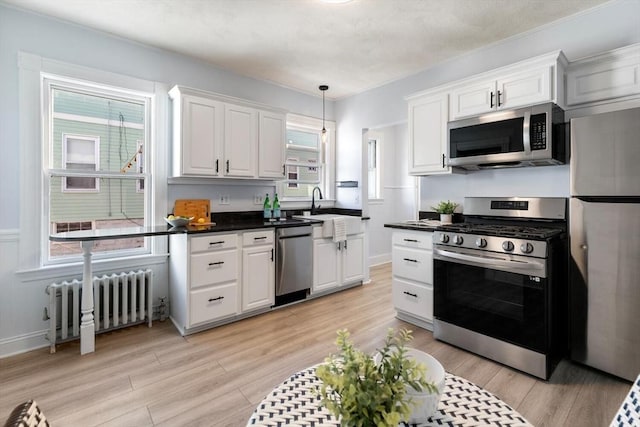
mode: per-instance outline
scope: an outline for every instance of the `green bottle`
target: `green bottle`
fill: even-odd
[[[277,220],[279,220],[281,216],[280,204],[278,198],[277,193],[274,193],[273,210],[273,217]]]
[[[264,211],[263,212],[264,219],[271,219],[271,206],[268,194],[266,194],[263,206]]]

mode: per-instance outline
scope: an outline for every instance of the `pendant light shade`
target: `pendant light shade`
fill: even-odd
[[[325,91],[328,90],[329,86],[325,85],[320,85],[318,90],[322,91],[322,95],[323,115],[322,114],[323,120],[323,124],[321,136],[322,143],[326,143],[327,137],[327,132],[325,126]]]

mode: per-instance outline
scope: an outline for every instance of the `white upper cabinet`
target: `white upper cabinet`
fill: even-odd
[[[409,163],[409,173],[413,175],[451,173],[451,168],[446,165],[448,154],[447,122],[448,118],[448,93],[440,93],[415,97],[409,100],[409,138],[410,144]]]
[[[455,83],[450,92],[450,120],[482,114],[489,112],[509,109],[546,102],[553,102],[563,106],[564,102],[564,72],[567,62],[561,51],[538,57],[483,74],[474,78]]]
[[[639,43],[598,55],[573,62],[567,67],[567,105],[575,105],[636,96],[640,95],[640,43]]]
[[[257,112],[255,109],[237,105],[225,104],[225,111],[224,154],[225,160],[224,171],[224,175],[230,177],[255,177],[257,174],[257,146],[258,142],[257,135]]]
[[[218,176],[222,149],[224,118],[224,104],[214,100],[197,96],[187,95],[180,96],[180,92],[172,90],[174,122],[173,133],[173,174],[179,176]]]
[[[206,177],[264,179],[283,179],[286,123],[286,112],[281,110],[225,96],[179,86],[175,86],[169,93],[173,103],[173,143],[172,177]]]
[[[260,178],[267,178],[280,179],[284,178],[284,161],[286,130],[286,114],[262,111],[259,114],[259,169],[258,174]]]

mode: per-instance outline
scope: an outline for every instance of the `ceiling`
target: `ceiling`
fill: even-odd
[[[52,16],[139,42],[198,58],[220,68],[308,93],[319,94],[318,85],[328,84],[327,98],[336,99],[352,95],[416,73],[451,58],[603,3],[608,0],[354,0],[344,3],[322,0],[3,0],[6,4]]]

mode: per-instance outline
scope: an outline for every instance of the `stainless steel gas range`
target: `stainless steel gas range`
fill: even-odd
[[[464,198],[465,222],[438,227],[434,234],[434,336],[441,340],[544,379],[549,377],[560,358],[567,353],[567,249],[566,226],[567,198]]]

